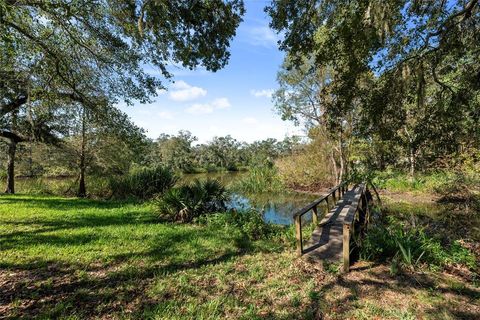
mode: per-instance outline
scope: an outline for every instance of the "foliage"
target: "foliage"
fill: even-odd
[[[145,168],[135,169],[127,175],[114,178],[110,180],[110,187],[114,197],[122,199],[133,197],[140,199],[150,199],[157,195],[165,193],[173,187],[178,179],[178,178],[171,169],[164,167],[154,167],[152,168]]]
[[[232,186],[232,189],[247,193],[257,193],[280,192],[285,190],[285,187],[280,178],[277,169],[273,167],[256,167],[250,169],[243,177]]]
[[[190,222],[195,218],[205,214],[222,211],[226,209],[226,205],[229,195],[225,187],[219,181],[212,179],[200,180],[196,179],[192,183],[173,188],[168,190],[157,199],[156,203],[159,214],[175,221]]]
[[[163,134],[154,142],[149,147],[147,162],[151,164],[168,166],[176,170],[186,173],[229,171],[237,171],[244,170],[248,167],[265,166],[272,166],[275,160],[280,157],[288,155],[301,145],[299,137],[286,137],[282,142],[275,139],[268,139],[251,143],[242,143],[238,141],[230,136],[220,137],[215,137],[210,141],[197,145],[192,145],[199,139],[194,136],[188,131],[179,131],[177,135],[171,135]]]
[[[478,1],[425,1],[403,0],[390,2],[373,0],[367,1],[352,1],[326,0],[314,5],[308,0],[295,1],[284,0],[271,3],[266,9],[272,19],[271,27],[285,35],[279,47],[287,53],[286,64],[278,76],[281,87],[276,96],[276,105],[285,119],[312,121],[334,133],[345,132],[344,123],[348,129],[346,138],[353,137],[362,138],[372,152],[367,158],[367,165],[382,169],[387,165],[393,165],[400,169],[408,168],[412,176],[418,170],[436,167],[447,154],[457,158],[466,150],[478,150],[480,138],[479,114],[480,92],[478,77],[480,66],[478,61],[480,8]],[[321,123],[314,119],[322,117]],[[318,92],[312,95],[309,90]]]
[[[151,147],[152,148],[151,155],[151,163],[161,164],[186,173],[189,173],[193,171],[193,156],[192,143],[198,139],[188,131],[181,131],[176,135],[161,134],[159,137]]]
[[[243,2],[239,0],[223,1],[219,0],[190,3],[117,0],[96,2],[82,1],[55,1],[21,2],[6,0],[0,4],[0,100],[0,137],[9,141],[9,152],[7,192],[14,193],[14,168],[16,144],[29,141],[53,142],[70,129],[59,125],[66,122],[74,109],[82,106],[82,132],[95,127],[92,123],[102,123],[120,113],[113,105],[121,99],[130,105],[133,101],[148,102],[164,87],[158,77],[144,70],[144,65],[152,65],[163,78],[170,78],[169,65],[175,63],[191,69],[200,65],[208,70],[216,71],[225,66],[229,58],[228,47],[244,12]],[[83,196],[86,192],[84,183],[86,154],[82,151],[78,194]],[[114,130],[129,122],[116,117],[121,123],[110,121]],[[82,134],[81,150],[85,149],[85,134]]]
[[[473,270],[476,268],[476,260],[474,255],[457,241],[454,242],[449,245],[445,245],[441,240],[426,233],[422,228],[409,226],[392,216],[387,216],[381,221],[377,221],[375,225],[368,230],[360,247],[360,255],[363,259],[374,260],[381,260],[392,259],[399,262],[409,268],[413,268],[425,264],[432,268],[442,268],[453,265],[461,264]]]
[[[243,211],[231,210],[227,212],[214,214],[201,217],[198,221],[203,224],[207,224],[212,227],[221,229],[227,227],[233,230],[239,230],[251,240],[268,239],[278,236],[283,235],[287,229],[284,226],[276,225],[266,222],[262,214],[256,210],[251,209]]]
[[[424,192],[435,193],[441,196],[454,196],[460,193],[465,193],[467,189],[475,190],[480,180],[478,176],[473,172],[459,171],[442,171],[419,173],[412,177],[404,172],[391,170],[379,171],[374,172],[372,181],[378,188],[396,192]]]
[[[302,149],[290,156],[284,157],[276,161],[276,165],[281,179],[287,186],[297,189],[312,189],[324,187],[330,187],[336,184],[336,180],[334,166],[331,160],[330,147],[320,136],[316,136],[311,142]]]

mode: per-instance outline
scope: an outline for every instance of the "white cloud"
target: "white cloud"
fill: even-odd
[[[253,27],[248,30],[248,41],[251,45],[267,47],[273,47],[277,45],[279,38],[275,32],[267,26],[256,26],[258,27]]]
[[[264,89],[260,90],[251,90],[250,92],[253,96],[258,97],[262,97],[271,98],[274,92],[274,90],[272,89]]]
[[[212,113],[214,110],[213,106],[210,104],[202,104],[196,103],[198,104],[194,104],[190,107],[186,109],[187,114],[188,113],[195,114],[203,114]]]
[[[157,116],[162,119],[173,119],[173,113],[168,111],[161,111],[157,113]]]
[[[184,81],[181,80],[174,83],[171,87],[171,91],[168,97],[172,100],[180,102],[194,100],[198,98],[206,96],[207,90],[202,88],[190,85]]]
[[[251,125],[255,125],[259,123],[257,119],[253,117],[245,117],[247,118],[243,118],[242,121],[246,124]]]
[[[212,106],[216,108],[221,109],[227,108],[231,106],[230,102],[229,102],[228,98],[222,97],[223,98],[218,98],[216,99],[212,102]]]
[[[187,108],[186,111],[187,113],[196,114],[204,114],[213,113],[215,110],[220,109],[225,109],[230,107],[231,105],[228,99],[224,97],[220,98],[218,98],[209,103],[197,103],[190,106],[192,107]]]

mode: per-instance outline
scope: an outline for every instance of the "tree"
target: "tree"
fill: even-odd
[[[93,114],[86,108],[82,105],[78,104],[73,108],[69,109],[69,113],[71,121],[69,134],[63,139],[64,147],[64,151],[77,170],[78,176],[78,182],[77,197],[84,197],[87,195],[86,176],[89,171],[94,173],[106,175],[117,174],[124,174],[128,171],[131,164],[138,161],[138,157],[145,152],[146,138],[143,130],[134,125],[125,114],[111,106],[104,107],[104,111]]]
[[[276,77],[280,87],[273,95],[273,99],[277,112],[281,115],[283,120],[291,120],[297,125],[303,124],[307,130],[314,131],[311,135],[318,139],[322,139],[324,144],[319,144],[329,156],[335,179],[337,183],[341,182],[348,171],[347,161],[348,155],[348,147],[351,137],[353,113],[353,109],[339,114],[327,113],[327,110],[335,99],[334,95],[331,90],[333,68],[329,67],[316,66],[314,60],[310,58],[303,58],[301,64],[293,61],[288,55]]]
[[[179,131],[177,135],[162,134],[155,142],[153,153],[153,162],[156,162],[184,172],[192,172],[194,157],[192,143],[196,141],[197,137],[193,136],[189,131]]]
[[[352,132],[372,141],[375,136],[403,145],[412,175],[418,163],[418,158],[421,154],[424,160],[438,158],[446,151],[452,152],[460,145],[478,145],[478,100],[480,85],[480,64],[478,60],[480,21],[479,0],[437,1],[398,0],[394,1],[347,1],[333,0],[319,1],[303,0],[297,1],[282,0],[273,2],[266,10],[272,18],[271,27],[286,34],[279,47],[287,52],[296,69],[302,65],[304,57],[312,57],[316,70],[331,68],[331,77],[327,86],[331,99],[324,102],[326,118],[338,119],[354,113],[356,122]],[[475,133],[467,137],[466,132],[471,131]]]
[[[1,0],[0,8],[0,118],[8,117],[12,119],[28,101],[32,102],[31,108],[42,107],[40,102],[62,99],[67,100],[66,106],[79,103],[95,114],[105,103],[97,103],[96,98],[100,97],[111,103],[123,98],[128,104],[135,100],[146,102],[163,86],[159,79],[144,71],[144,65],[154,65],[166,79],[171,76],[168,70],[169,63],[180,64],[191,69],[202,64],[207,70],[216,71],[227,63],[229,56],[227,49],[244,12],[243,2],[239,0],[223,1],[219,0],[207,1],[168,2],[120,0],[88,1],[84,0],[68,1],[37,1]],[[0,136],[17,142],[24,138],[11,130],[11,126],[0,128]]]

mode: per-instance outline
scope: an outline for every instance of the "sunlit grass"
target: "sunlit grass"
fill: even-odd
[[[84,199],[18,195],[14,196],[0,196],[0,281],[2,285],[0,305],[5,316],[15,318],[58,318],[81,319],[91,318],[184,319],[333,319],[382,317],[388,319],[409,319],[413,316],[434,319],[439,317],[474,316],[480,314],[470,301],[478,301],[478,291],[465,282],[457,280],[446,281],[442,275],[426,279],[419,278],[422,274],[410,276],[391,276],[386,267],[382,265],[344,275],[334,272],[325,272],[319,262],[308,262],[295,256],[294,244],[288,241],[293,236],[291,227],[284,236],[274,237],[254,241],[237,226],[226,223],[229,219],[215,219],[216,223],[180,224],[161,222],[150,203],[102,201]],[[440,286],[449,292],[449,303],[436,291]]]

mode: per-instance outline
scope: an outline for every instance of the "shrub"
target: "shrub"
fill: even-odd
[[[237,182],[233,185],[233,189],[236,190],[247,193],[254,193],[277,192],[282,192],[285,188],[280,178],[276,169],[269,167],[260,167],[251,169],[248,173]]]
[[[302,189],[306,190],[324,187],[330,187],[335,184],[335,178],[333,174],[334,170],[330,158],[330,144],[325,136],[317,136],[299,152],[289,156],[278,159],[275,163],[278,169],[281,181],[288,186],[297,189]]]
[[[173,187],[178,179],[178,178],[171,169],[164,167],[155,167],[153,168],[146,168],[138,169],[125,176],[118,177],[110,180],[110,187],[114,197],[121,198],[126,198],[135,197],[141,199],[148,199],[152,198],[156,195],[161,194]]]
[[[221,211],[226,209],[225,202],[229,199],[229,195],[226,189],[218,180],[208,179],[203,181],[196,179],[192,183],[170,189],[157,199],[156,203],[160,214],[165,216],[172,220],[184,222],[189,222],[194,218],[204,214]]]

